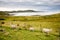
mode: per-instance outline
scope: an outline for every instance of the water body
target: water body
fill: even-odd
[[[9,13],[14,15],[12,16],[27,16],[38,15],[44,16],[45,15],[50,15],[58,13],[59,12],[52,13],[54,12],[21,12],[17,13]]]

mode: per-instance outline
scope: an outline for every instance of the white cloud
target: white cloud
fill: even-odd
[[[0,7],[0,11],[12,11],[16,10],[14,11],[21,10],[37,10],[33,8],[26,8],[22,7],[18,8],[13,8],[7,7],[9,8],[5,7]]]
[[[60,2],[60,0],[0,0],[1,1],[13,2]]]
[[[34,0],[2,0],[0,1],[11,2],[32,2]]]
[[[6,10],[11,9],[9,10],[15,9],[13,10],[22,9],[31,9],[42,10],[46,10],[44,11],[52,9],[53,7],[57,8],[55,10],[59,8],[58,6],[58,8],[55,6],[60,5],[60,0],[0,0],[1,1],[7,2],[5,3],[1,3],[0,1],[0,7],[1,9],[0,10],[4,10],[8,9]],[[47,5],[47,6],[46,7],[46,5]],[[1,8],[2,7],[4,8]]]
[[[0,0],[0,1],[11,2],[32,2],[38,4],[43,4],[54,5],[60,5],[60,0]]]

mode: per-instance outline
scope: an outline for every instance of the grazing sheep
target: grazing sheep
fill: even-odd
[[[52,29],[47,28],[43,28],[42,31],[43,32],[47,34],[48,36],[49,34],[52,30]]]
[[[30,27],[29,30],[34,31],[34,28],[32,27]]]
[[[15,29],[17,26],[15,24],[11,24],[11,28]]]

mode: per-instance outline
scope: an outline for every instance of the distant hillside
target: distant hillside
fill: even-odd
[[[0,11],[1,12],[6,12],[11,13],[22,12],[37,12],[39,11],[31,10],[18,10],[16,11]],[[41,10],[41,12],[42,12],[42,11]]]
[[[51,15],[42,16],[38,15],[28,16],[12,16],[9,14],[7,13],[10,13],[6,11],[4,12],[0,11],[0,19],[3,19],[16,21],[48,21],[52,22],[55,21],[60,22],[60,13],[58,13]],[[36,12],[31,10],[27,10],[23,12],[28,12],[26,11],[31,12]],[[12,12],[13,12],[13,11],[12,10]],[[19,12],[20,12],[20,11],[19,10]],[[10,15],[10,16],[9,17],[9,15]]]
[[[8,20],[19,21],[47,21],[54,22],[55,21],[60,22],[60,13],[51,15],[41,16],[10,16],[6,19]]]
[[[51,15],[43,16],[44,20],[49,21],[60,21],[60,13],[55,14]]]

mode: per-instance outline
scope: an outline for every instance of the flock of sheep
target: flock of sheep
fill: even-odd
[[[41,31],[48,34],[51,32],[52,32],[52,28],[42,28],[42,30]],[[35,30],[35,28],[31,26],[28,28],[28,30],[33,31]],[[11,24],[11,28],[16,28],[18,27],[14,24]],[[25,26],[24,24],[24,27],[26,30]]]
[[[52,30],[51,28],[42,28],[41,31],[47,34],[48,34],[53,31]],[[17,27],[18,25],[19,27],[19,24],[15,25],[17,24],[10,24],[10,26],[12,29],[16,29]],[[36,31],[35,30],[34,26],[33,28],[31,24],[28,29],[28,30],[32,31]],[[26,30],[26,25],[25,24],[23,25]],[[7,35],[9,33],[4,33]],[[0,31],[4,31],[5,30],[0,30]]]

